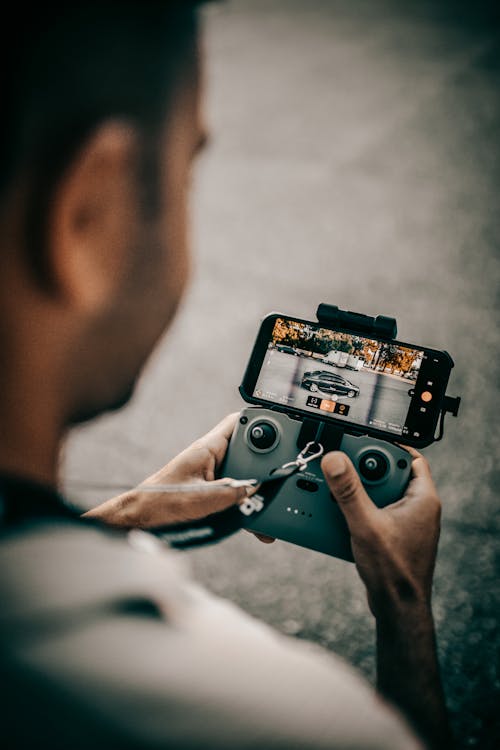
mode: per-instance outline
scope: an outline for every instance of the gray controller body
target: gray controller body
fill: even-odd
[[[353,560],[348,529],[342,513],[332,496],[320,468],[320,459],[315,459],[302,471],[286,480],[273,501],[254,519],[250,518],[246,525],[247,529],[347,560]],[[246,407],[240,414],[220,474],[237,479],[263,477],[273,469],[295,459],[299,450],[297,444],[302,423],[286,414],[259,407]],[[402,497],[408,484],[411,471],[411,457],[408,452],[390,443],[365,436],[358,437],[344,434],[339,448],[349,456],[360,476],[368,494],[379,508],[398,500]]]

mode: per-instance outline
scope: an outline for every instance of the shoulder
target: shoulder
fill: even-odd
[[[107,601],[149,596],[155,598],[173,597],[186,573],[180,556],[172,552],[150,535],[139,531],[126,533],[113,531],[85,521],[43,520],[18,526],[0,537],[0,590],[3,604],[0,614],[0,627],[19,625],[27,618],[32,624],[39,618],[59,617],[73,610],[102,605]]]
[[[168,745],[183,748],[330,748],[353,746],[364,748],[414,748],[418,746],[400,720],[349,666],[322,649],[287,638],[193,583],[185,571],[184,556],[164,549],[149,533],[116,534],[86,525],[45,523],[5,538],[0,545],[1,593],[5,604],[0,615],[0,626],[9,637],[8,667],[22,674],[21,696],[27,696],[37,682],[30,675],[42,676],[45,687],[38,699],[48,716],[57,708],[61,695],[71,696],[72,721],[62,734],[70,745],[73,731],[99,733],[96,717],[102,717],[113,737],[125,736],[142,747]],[[9,696],[15,714],[16,695]]]

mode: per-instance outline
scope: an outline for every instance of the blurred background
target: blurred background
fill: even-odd
[[[133,402],[126,410],[76,430],[67,443],[62,468],[70,497],[86,508],[103,500],[102,493],[73,489],[71,481],[135,484],[242,403],[237,391],[261,316],[273,310],[312,319],[321,300],[364,313],[395,315],[401,340],[449,350],[456,362],[448,391],[463,396],[460,418],[447,417],[445,440],[426,450],[443,502],[443,530],[435,582],[434,606],[445,689],[460,747],[494,748],[500,745],[499,701],[500,517],[498,512],[499,460],[498,302],[500,214],[500,27],[493,3],[294,0],[235,0],[206,10],[207,118],[214,142],[197,169],[194,206],[195,275],[175,326],[148,364]],[[216,547],[189,553],[196,576],[214,591],[228,597],[283,632],[315,641],[339,653],[374,681],[374,629],[361,584],[352,565],[281,542],[266,547],[244,532]]]

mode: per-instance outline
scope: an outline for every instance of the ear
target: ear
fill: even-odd
[[[48,244],[49,261],[59,297],[66,303],[85,313],[94,314],[105,308],[119,287],[128,269],[130,249],[137,229],[138,213],[135,161],[137,153],[137,134],[132,127],[119,121],[107,121],[94,131],[70,165],[67,173],[63,175],[51,206],[49,221]]]

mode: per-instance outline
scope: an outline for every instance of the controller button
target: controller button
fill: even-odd
[[[248,417],[244,416],[242,416],[239,421],[240,421],[241,424],[244,425],[248,422]]]
[[[370,451],[363,455],[359,462],[359,469],[363,479],[373,482],[381,480],[388,473],[389,465],[387,459],[383,454],[377,451]]]
[[[399,459],[397,463],[398,468],[403,470],[407,468],[408,465],[408,461],[405,459]]]
[[[261,450],[265,450],[271,448],[277,440],[277,433],[275,428],[267,422],[259,422],[252,427],[249,434],[250,441],[254,447]]]
[[[314,492],[318,491],[319,487],[317,483],[312,481],[301,478],[297,480],[296,484],[298,488],[308,492]]]

